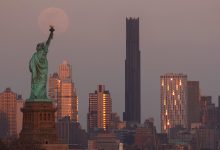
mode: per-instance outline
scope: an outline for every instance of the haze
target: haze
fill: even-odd
[[[220,68],[220,1],[218,0],[113,0],[48,0],[40,1],[20,0],[19,1],[0,0],[0,43],[1,47],[0,64],[1,73],[0,84],[0,91],[2,91],[7,87],[11,87],[14,92],[22,94],[24,98],[28,98],[30,90],[30,74],[28,68],[28,63],[31,56],[35,51],[36,44],[47,39],[47,35],[43,34],[38,25],[38,17],[43,10],[49,7],[55,7],[63,9],[69,17],[69,27],[66,33],[56,35],[56,33],[49,49],[48,59],[49,63],[49,74],[58,70],[58,65],[65,59],[69,61],[73,69],[73,77],[79,98],[79,112],[80,122],[86,129],[86,114],[88,111],[88,93],[93,92],[96,88],[97,84],[105,84],[107,89],[111,93],[113,104],[113,112],[117,112],[121,115],[124,110],[124,86],[125,34],[125,21],[126,17],[140,17],[140,39],[141,61],[141,84],[142,122],[147,118],[154,117],[158,131],[160,128],[160,96],[159,79],[160,75],[169,72],[179,72],[187,74],[189,80],[199,80],[202,94],[213,96],[213,101],[217,103],[217,96],[220,95]]]

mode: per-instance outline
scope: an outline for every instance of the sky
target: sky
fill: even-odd
[[[24,100],[29,97],[31,75],[28,69],[28,63],[35,50],[37,43],[47,40],[48,34],[43,33],[38,24],[38,18],[42,11],[48,8],[53,7],[59,8],[63,10],[69,18],[69,26],[66,32],[61,34],[55,34],[50,46],[48,55],[49,69],[49,73],[56,72],[60,63],[64,60],[68,60],[72,66],[73,72],[73,78],[79,99],[79,120],[83,127],[86,128],[86,114],[88,111],[88,94],[95,91],[98,84],[104,84],[111,94],[113,106],[113,112],[118,112],[121,116],[124,110],[125,76],[125,57],[126,47],[125,43],[126,17],[140,17],[140,40],[141,62],[141,118],[143,123],[146,118],[153,117],[158,131],[160,131],[160,75],[171,72],[176,73],[183,73],[188,75],[188,80],[200,81],[201,94],[213,96],[213,102],[217,103],[217,98],[220,93],[220,30],[220,0],[61,0],[43,0],[39,1],[21,0],[17,1],[7,0],[0,0],[0,6],[0,91],[4,91],[5,87],[10,87],[15,92],[23,95]]]

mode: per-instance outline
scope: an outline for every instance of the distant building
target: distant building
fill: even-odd
[[[17,101],[17,105],[16,108],[17,106],[16,116],[17,130],[17,135],[19,135],[22,129],[23,114],[21,111],[21,108],[23,108],[25,101],[26,100],[23,100],[21,95],[18,95],[17,99],[16,103]]]
[[[187,96],[188,94],[187,99],[188,103],[187,104],[188,111],[187,115],[188,121],[187,120],[188,124],[188,128],[190,128],[192,123],[200,122],[200,115],[201,111],[200,102],[200,94],[199,81],[187,81]]]
[[[87,124],[88,131],[91,131],[95,129],[96,128],[104,129],[105,130],[109,129],[110,125],[111,116],[112,110],[112,100],[109,91],[106,91],[104,85],[98,85],[97,87],[98,89],[93,93],[89,93],[89,103],[88,118],[88,122],[87,120],[88,126]]]
[[[126,123],[125,122],[120,120],[120,115],[119,117],[118,113],[112,113],[111,115],[110,128],[111,130],[118,129],[116,130],[122,129],[126,127]]]
[[[81,148],[85,148],[87,147],[87,143],[88,137],[86,131],[82,129],[80,124],[78,122],[72,121],[71,121],[70,117],[65,117],[59,120],[58,121],[56,125],[57,129],[58,136],[58,140],[60,144],[64,144],[73,145],[77,146]]]
[[[126,50],[125,71],[125,110],[123,118],[125,122],[126,121],[128,126],[130,126],[130,124],[140,124],[141,122],[141,86],[140,61],[139,39],[139,18],[136,19],[132,18],[126,18]]]
[[[0,138],[15,137],[17,136],[17,122],[16,118],[17,112],[17,94],[13,92],[10,88],[6,88],[4,92],[0,93]]]
[[[146,120],[145,121],[144,126],[137,127],[135,134],[135,141],[134,145],[137,149],[140,148],[138,149],[149,150],[147,149],[151,150],[158,149],[158,142],[156,130],[156,127],[155,127],[152,119],[148,119]]]
[[[58,89],[60,89],[61,83],[61,81],[59,77],[58,73],[53,73],[52,75],[50,74],[49,78],[48,82],[49,80],[48,89],[48,95],[51,100],[53,100],[53,102],[56,106],[57,105],[58,97]]]
[[[216,126],[218,122],[218,108],[214,106],[216,105],[213,103],[212,102],[212,97],[210,96],[201,96],[201,121],[202,123],[210,128],[212,128],[216,127]]]
[[[187,75],[182,74],[178,74],[171,73],[160,76],[160,92],[161,112],[161,129],[162,133],[167,133],[169,128],[172,128],[178,125],[180,125],[185,128],[187,128]]]
[[[60,80],[69,80],[67,79],[72,80],[72,66],[67,62],[69,61],[64,60],[62,64],[59,65],[59,76]]]
[[[120,139],[119,141],[113,133],[106,133],[104,134],[98,134],[98,136],[93,139],[88,140],[88,149],[91,150],[118,150],[122,147],[120,143]]]
[[[49,77],[49,98],[53,100],[55,106],[57,106],[56,118],[58,118],[56,120],[62,119],[64,117],[69,116],[71,120],[78,122],[79,118],[78,117],[78,97],[76,93],[76,89],[72,80],[72,68],[70,64],[66,61],[63,62],[63,63],[59,65],[59,74],[57,73],[55,73]]]
[[[70,119],[74,121],[78,122],[78,97],[74,94],[76,93],[75,90],[74,83],[70,82],[63,80],[65,81],[61,81],[61,85],[59,90],[58,93],[58,97],[57,112],[58,120],[61,119],[66,116],[70,116]]]

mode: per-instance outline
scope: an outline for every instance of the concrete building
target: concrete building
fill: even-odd
[[[112,109],[112,100],[109,91],[105,90],[105,86],[103,85],[99,85],[98,84],[97,89],[94,93],[89,93],[89,103],[88,118],[87,125],[88,131],[92,131],[96,128],[107,130],[108,128],[109,130],[111,117]]]
[[[187,115],[188,121],[187,120],[188,124],[188,128],[190,128],[192,123],[200,122],[200,115],[201,111],[200,104],[200,94],[199,81],[187,81],[187,96],[188,94],[187,99],[188,101],[187,105],[188,111]]]
[[[140,60],[139,39],[139,18],[136,19],[132,18],[126,18],[126,50],[125,71],[125,110],[123,118],[127,123],[128,127],[131,124],[139,124],[141,121],[141,85],[140,76],[141,78],[140,71]]]
[[[180,125],[185,128],[187,128],[187,75],[181,74],[180,74],[169,73],[164,75],[160,76],[160,92],[161,112],[161,129],[162,133],[167,133],[169,128],[172,128],[178,125]]]
[[[16,117],[17,113],[17,94],[13,92],[10,88],[6,88],[4,92],[0,93],[0,138],[15,137],[17,136],[17,122]]]

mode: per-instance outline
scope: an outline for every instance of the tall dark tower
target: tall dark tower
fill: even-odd
[[[140,103],[141,105],[140,97],[141,93],[140,80],[140,60],[139,39],[139,18],[135,19],[136,18],[126,18],[126,50],[125,71],[125,106],[124,121],[127,121],[127,124],[140,123],[141,121],[141,110]]]

